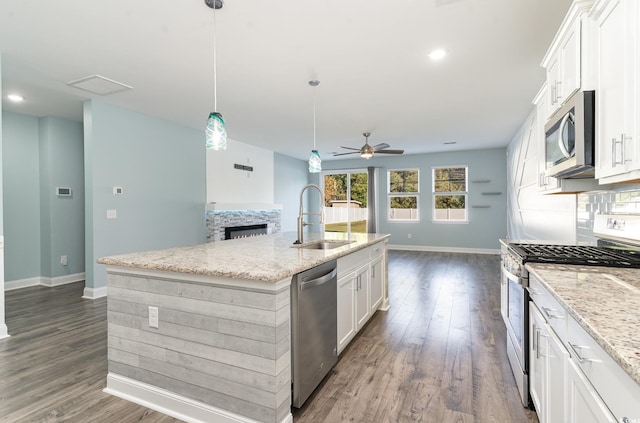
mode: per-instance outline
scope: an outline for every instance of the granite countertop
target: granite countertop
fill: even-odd
[[[612,358],[640,385],[640,269],[626,269],[606,267],[593,267],[529,263],[525,267],[540,280],[577,321]]]
[[[337,241],[347,240],[352,242],[344,246],[327,250],[306,249],[292,246],[298,235],[294,232],[284,232],[275,234],[241,239],[229,240],[189,246],[99,258],[97,262],[103,265],[191,274],[270,282],[276,282],[328,261],[351,253],[388,238],[388,234],[353,234],[327,232],[305,234],[305,244],[322,239]]]

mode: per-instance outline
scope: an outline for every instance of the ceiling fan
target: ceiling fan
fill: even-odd
[[[340,156],[352,154],[360,154],[361,157],[365,159],[369,159],[374,156],[374,153],[389,154],[403,154],[405,150],[399,150],[387,149],[391,146],[385,143],[381,143],[374,146],[369,146],[368,139],[371,134],[368,132],[363,133],[365,140],[365,144],[360,148],[356,148],[340,146],[342,148],[355,151],[343,153],[334,153],[333,156]]]

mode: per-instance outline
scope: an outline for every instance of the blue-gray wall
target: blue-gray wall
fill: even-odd
[[[82,147],[82,124],[58,118],[38,118],[8,112],[4,114],[3,126],[6,148],[3,156],[5,225],[5,281],[12,281],[40,277],[51,278],[84,272],[84,193]],[[74,195],[68,198],[58,198],[54,192],[57,186],[71,187]],[[60,255],[68,255],[68,265],[63,267],[60,263]]]
[[[274,202],[283,205],[282,215],[281,219],[282,231],[297,231],[297,218],[299,211],[299,198],[301,189],[308,183],[308,162],[277,153],[274,153]]]
[[[87,101],[84,110],[86,234],[86,287],[95,289],[106,287],[106,270],[95,262],[97,258],[110,255],[204,243],[206,235],[204,220],[205,196],[205,155],[204,132],[177,125],[136,112],[94,101]],[[106,214],[109,209],[116,210],[118,218],[106,220]],[[124,195],[112,195],[113,186],[123,187]]]
[[[39,118],[40,166],[41,238],[41,275],[52,278],[84,272],[84,179],[83,156],[83,127],[82,123],[51,117]],[[58,197],[56,193],[57,186],[71,188],[72,195],[68,197]],[[67,266],[62,265],[60,261],[63,255],[67,256]]]
[[[9,281],[32,278],[41,276],[41,231],[40,212],[39,145],[38,118],[12,113],[3,113],[3,148],[2,163],[4,178],[3,198],[4,202],[5,271],[5,281]]]
[[[379,203],[378,232],[391,234],[390,244],[412,248],[430,247],[457,250],[475,249],[480,250],[497,250],[499,246],[498,239],[504,237],[507,231],[506,184],[506,148],[397,156],[385,156],[379,155],[368,161],[359,158],[354,159],[323,162],[323,170],[340,169],[361,169],[371,166],[380,168],[377,191]],[[432,181],[431,168],[437,166],[455,166],[468,165],[469,193],[467,201],[469,222],[462,224],[432,222]],[[420,189],[419,204],[420,222],[412,223],[388,222],[387,170],[415,168],[420,169]],[[491,180],[486,183],[474,183],[470,181],[483,179]],[[502,195],[482,195],[483,192],[500,192]],[[489,205],[489,208],[472,208],[473,205]],[[311,179],[316,184],[320,179],[314,174]]]

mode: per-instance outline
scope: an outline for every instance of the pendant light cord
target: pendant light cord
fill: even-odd
[[[316,88],[314,85],[313,90],[313,150],[316,150]]]
[[[216,31],[217,27],[216,22],[216,0],[213,0],[213,22],[214,26],[213,31],[213,71],[214,93],[214,112],[217,112],[217,59],[216,36]]]

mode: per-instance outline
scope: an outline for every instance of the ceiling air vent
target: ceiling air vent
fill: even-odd
[[[104,96],[132,89],[133,87],[118,82],[98,75],[94,75],[69,82],[67,85],[87,91],[99,95]]]

